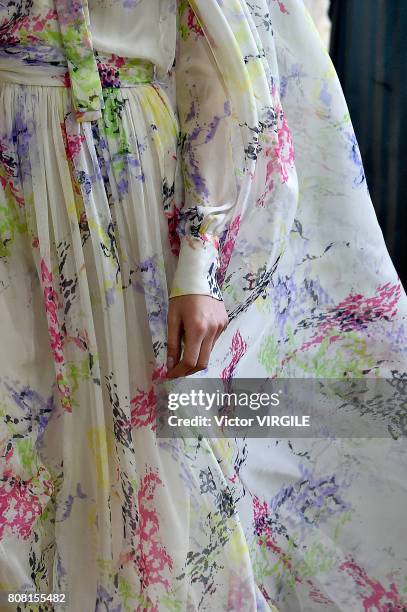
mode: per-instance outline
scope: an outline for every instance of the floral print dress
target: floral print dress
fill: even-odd
[[[225,300],[231,324],[216,345],[206,376],[229,382],[238,377],[392,377],[406,384],[406,299],[383,242],[367,190],[357,144],[336,75],[301,0],[132,0],[5,0],[0,8],[0,592],[66,593],[67,603],[18,604],[18,609],[87,611],[285,611],[394,611],[406,608],[406,567],[404,520],[406,451],[403,440],[343,440],[157,439],[156,401],[166,375],[166,319],[169,297],[194,293]],[[108,38],[125,27],[132,42],[125,54],[125,31],[117,50]],[[3,609],[17,609],[3,598]]]

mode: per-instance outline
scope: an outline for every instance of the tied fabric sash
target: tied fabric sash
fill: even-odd
[[[216,58],[220,71],[229,87],[229,92],[240,121],[252,127],[258,122],[258,108],[261,103],[266,106],[271,103],[264,64],[259,57],[259,42],[250,19],[245,0],[223,0],[221,4],[216,0],[189,0],[189,4],[199,19]],[[100,117],[103,106],[102,87],[93,48],[87,0],[55,0],[55,5],[70,76],[74,105],[78,121],[92,120]],[[248,70],[245,58],[251,57],[251,70]],[[242,95],[242,83],[244,83],[244,95]],[[253,71],[253,64],[257,65]],[[246,137],[245,144],[249,144]]]
[[[264,154],[264,143],[278,141],[275,122],[275,107],[280,104],[271,76],[274,59],[269,51],[273,48],[272,33],[267,27],[265,33],[256,25],[255,14],[259,11],[269,14],[267,0],[257,0],[254,10],[246,0],[186,0],[198,19],[224,81],[232,108],[231,120],[234,134],[236,175],[238,182],[238,194],[227,233],[226,246],[221,255],[221,284],[227,272],[239,278],[251,272],[251,263],[234,248],[237,240],[247,226],[251,232],[250,215],[255,212],[255,204],[264,194],[265,177],[268,160]],[[55,0],[57,13],[70,76],[74,108],[78,122],[90,121],[100,118],[104,107],[101,81],[93,49],[87,0]],[[273,248],[259,245],[256,255],[258,265],[268,271],[278,260],[284,243],[280,238],[273,242]],[[298,191],[295,167],[293,166],[285,186],[290,193],[287,197],[290,203],[284,211],[288,228],[290,219],[296,207]],[[276,219],[273,227],[280,227],[280,220]],[[239,286],[244,286],[243,279]]]
[[[102,87],[93,48],[89,25],[90,24],[87,0],[55,0],[55,5],[69,71],[74,109],[78,122],[95,120],[101,117],[103,105]]]

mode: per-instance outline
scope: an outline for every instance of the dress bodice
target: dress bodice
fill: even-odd
[[[169,0],[90,0],[88,1],[92,37],[94,49],[103,53],[117,55],[123,57],[146,59],[157,65],[161,70],[166,70],[172,65],[175,52],[176,30],[176,20],[175,1]]]

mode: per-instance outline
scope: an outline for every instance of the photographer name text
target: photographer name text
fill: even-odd
[[[262,427],[310,427],[310,415],[269,415],[249,417],[240,417],[216,416],[208,416],[198,415],[188,418],[172,415],[168,417],[168,425],[172,427],[211,427],[215,424],[219,427],[252,427],[255,425]]]

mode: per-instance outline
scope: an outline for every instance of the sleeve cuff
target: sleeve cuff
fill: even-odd
[[[183,237],[182,236],[179,259],[170,294],[170,298],[186,295],[196,294],[207,295],[222,301],[222,295],[217,280],[217,272],[219,268],[219,253],[218,251],[219,241],[216,236],[208,235],[202,235],[198,237],[191,236]]]

